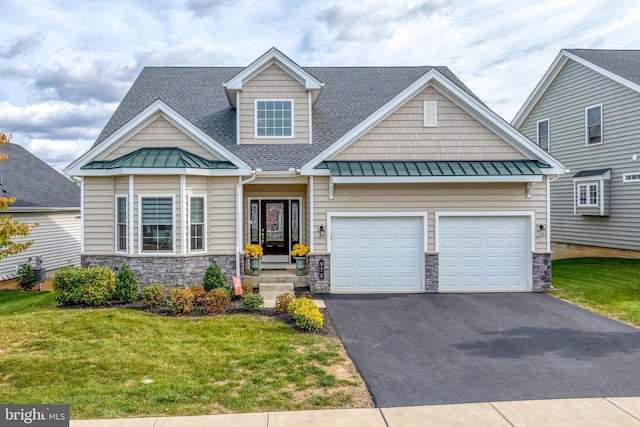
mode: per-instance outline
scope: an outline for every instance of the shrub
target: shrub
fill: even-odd
[[[114,297],[115,301],[128,302],[135,301],[138,297],[138,284],[136,276],[127,263],[124,263],[121,268],[116,278]]]
[[[225,290],[221,289],[214,289],[206,293],[208,301],[206,307],[210,314],[216,315],[225,313],[228,308],[230,303],[229,294]]]
[[[257,311],[261,309],[264,304],[264,300],[262,296],[258,294],[248,294],[243,300],[243,309],[249,311]]]
[[[207,292],[213,289],[220,288],[227,288],[227,281],[222,271],[221,267],[217,264],[211,264],[207,269],[204,276],[203,281],[203,287]]]
[[[248,295],[253,294],[253,288],[250,284],[242,283],[243,295],[244,296]]]
[[[34,287],[37,282],[35,275],[31,266],[29,263],[23,263],[19,265],[17,272],[18,276],[18,280],[17,280],[19,284],[24,290],[28,290]]]
[[[323,326],[323,316],[314,302],[307,298],[300,298],[293,301],[289,304],[288,311],[292,316],[297,326],[304,330],[315,331],[320,330]]]
[[[153,308],[158,307],[164,304],[165,299],[164,291],[161,284],[154,284],[145,286],[142,291],[142,296],[143,306],[146,308]]]
[[[194,295],[194,303],[199,306],[206,306],[208,302],[208,296],[207,291],[202,287],[196,286],[192,286],[188,288],[190,292]]]
[[[275,302],[275,311],[278,313],[287,313],[288,308],[291,302],[295,300],[295,295],[290,292],[286,292],[277,296]]]
[[[181,288],[177,287],[171,289],[169,293],[168,300],[170,306],[175,314],[185,314],[190,313],[193,309],[194,294],[187,288]]]
[[[104,267],[94,267],[90,268],[74,267],[64,267],[56,274],[52,283],[52,294],[55,301],[60,305],[72,304],[103,305],[112,298],[115,290],[115,276],[112,270]]]

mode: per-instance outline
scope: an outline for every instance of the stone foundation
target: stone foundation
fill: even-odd
[[[439,262],[438,253],[425,253],[424,257],[425,275],[425,293],[435,293],[439,292]]]
[[[309,255],[308,263],[309,281],[310,291],[313,293],[330,293],[330,255],[328,254],[313,253]],[[324,278],[320,278],[321,273],[320,268],[320,260],[322,260],[324,264]]]
[[[81,255],[82,266],[89,267],[99,266],[111,268],[117,274],[123,263],[127,262],[135,274],[140,286],[158,283],[167,288],[178,286],[202,285],[204,274],[209,264],[216,264],[220,265],[229,285],[231,285],[231,279],[235,274],[235,255],[222,255],[182,256],[178,255],[170,256],[157,256],[150,257],[118,255]]]
[[[551,288],[551,252],[544,252],[540,253],[532,252],[532,268],[533,292],[540,292],[549,291]]]

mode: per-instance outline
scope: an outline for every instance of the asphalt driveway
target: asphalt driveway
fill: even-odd
[[[521,294],[420,294],[388,295],[323,295],[329,315],[346,348],[368,385],[378,407],[497,401],[564,398],[640,396],[640,330],[592,313],[546,295],[525,293]]]

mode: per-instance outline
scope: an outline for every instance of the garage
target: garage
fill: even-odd
[[[462,292],[531,291],[530,271],[531,257],[531,245],[530,216],[445,216],[439,215],[437,221],[438,236],[437,240],[439,255],[439,292]]]
[[[421,292],[424,288],[424,225],[425,220],[423,216],[334,216],[330,218],[331,286],[331,293],[373,293],[396,292]]]

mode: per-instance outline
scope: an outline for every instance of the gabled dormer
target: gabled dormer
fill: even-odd
[[[276,49],[272,48],[226,83],[225,89],[230,105],[236,109],[236,124],[237,144],[312,144],[312,109],[324,85],[317,79]]]

